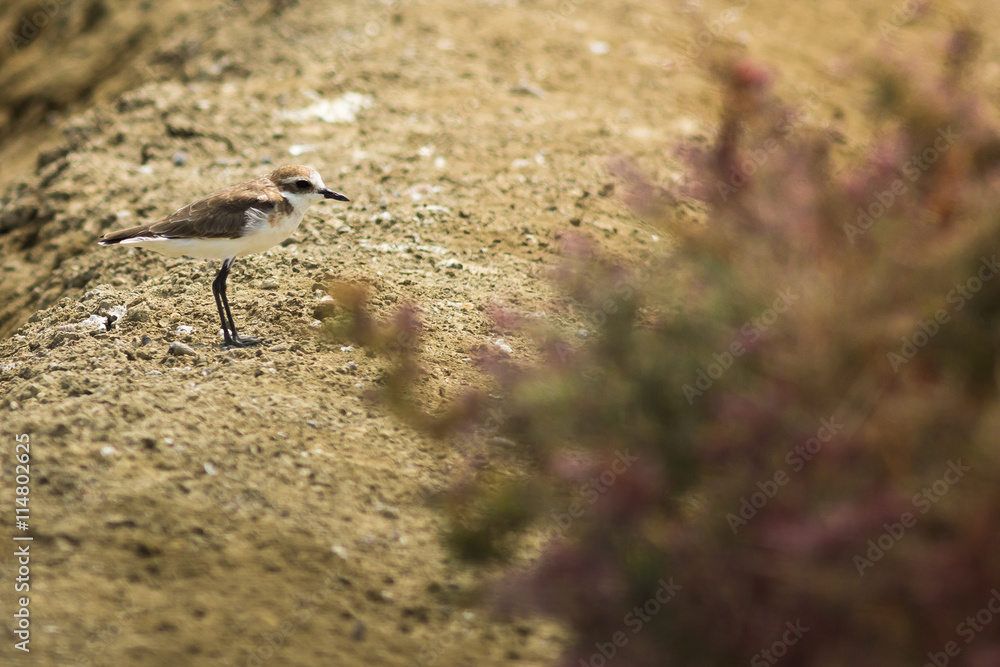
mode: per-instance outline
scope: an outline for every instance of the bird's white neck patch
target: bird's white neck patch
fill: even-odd
[[[282,191],[281,196],[292,205],[293,211],[297,214],[303,214],[311,205],[319,200],[323,199],[322,195],[318,195],[314,193],[307,193],[303,194],[286,191]]]

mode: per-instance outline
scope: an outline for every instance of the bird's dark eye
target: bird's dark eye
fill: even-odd
[[[302,190],[306,190],[311,188],[311,183],[307,180],[301,179],[295,182],[298,189]]]

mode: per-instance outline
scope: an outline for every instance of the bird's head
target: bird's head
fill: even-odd
[[[273,183],[296,210],[307,208],[313,203],[325,199],[332,199],[340,201],[350,201],[345,195],[327,188],[317,170],[311,167],[296,165],[279,167],[268,175],[268,179]]]

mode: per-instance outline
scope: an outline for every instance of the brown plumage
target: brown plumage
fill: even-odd
[[[294,173],[282,174],[290,168],[284,167],[269,174],[233,187],[217,191],[178,210],[169,216],[154,222],[104,234],[98,242],[102,245],[109,245],[133,238],[238,238],[244,234],[249,221],[258,216],[266,216],[270,219],[275,212],[285,215],[291,214],[292,206],[276,185],[283,178],[294,177]]]

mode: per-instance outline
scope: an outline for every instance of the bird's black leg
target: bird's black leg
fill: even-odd
[[[228,326],[226,338],[226,344],[240,347],[251,346],[260,342],[260,338],[250,337],[242,337],[238,336],[234,320],[228,303],[227,294],[227,280],[230,268],[235,260],[232,258],[224,261],[222,269],[219,275],[221,277],[220,290],[221,301],[228,319]],[[231,337],[227,334],[231,331]],[[224,329],[227,329],[224,322]]]
[[[233,344],[232,336],[226,318],[226,313],[223,306],[222,295],[224,292],[226,279],[229,271],[230,259],[224,260],[221,268],[212,284],[212,288],[221,322],[226,346]]]

